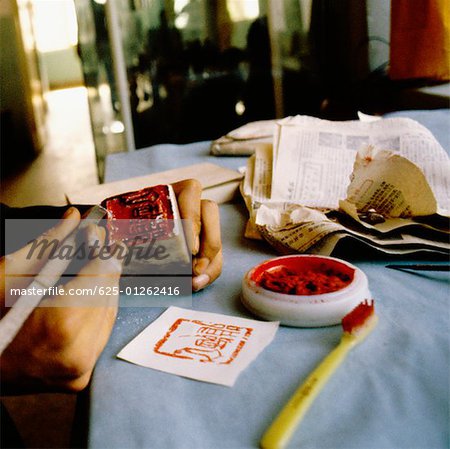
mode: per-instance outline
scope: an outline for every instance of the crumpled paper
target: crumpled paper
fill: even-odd
[[[213,141],[210,147],[210,154],[217,156],[246,156],[254,154],[257,148],[259,143],[272,143],[276,120],[262,120],[260,121],[250,122]]]

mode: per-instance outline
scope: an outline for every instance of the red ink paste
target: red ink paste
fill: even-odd
[[[336,291],[348,286],[352,279],[349,275],[329,268],[317,269],[308,269],[299,273],[291,270],[283,266],[281,266],[263,272],[258,281],[259,285],[266,289],[280,293],[298,295],[311,295],[322,294]]]
[[[169,238],[172,236],[174,215],[170,197],[169,190],[167,185],[158,185],[153,187],[149,187],[138,191],[130,192],[105,199],[101,204],[108,210],[108,224],[109,238],[111,242],[119,240],[124,242],[128,245],[135,245],[143,242],[147,242],[153,238]]]

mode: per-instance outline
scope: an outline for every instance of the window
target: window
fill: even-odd
[[[32,0],[31,3],[33,11],[36,43],[38,51],[43,52],[50,52],[60,50],[77,45],[77,23],[75,9],[73,0]]]

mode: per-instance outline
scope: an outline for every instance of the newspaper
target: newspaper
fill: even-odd
[[[358,121],[333,122],[305,116],[283,118],[274,125],[273,144],[257,144],[254,155],[249,158],[246,173],[241,188],[250,216],[245,235],[250,238],[265,238],[282,253],[301,252],[331,254],[341,239],[355,239],[388,254],[405,254],[420,251],[449,253],[450,177],[450,159],[429,130],[413,120],[406,118],[377,119],[365,116]]]

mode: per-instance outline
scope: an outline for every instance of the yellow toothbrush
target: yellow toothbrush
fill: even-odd
[[[312,403],[336,369],[340,366],[349,351],[363,340],[375,327],[378,319],[374,311],[374,300],[361,303],[342,319],[343,334],[339,344],[316,368],[296,391],[262,437],[261,444],[262,449],[282,449],[287,445],[300,422]]]

